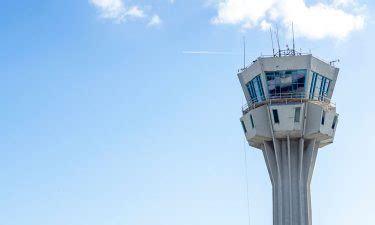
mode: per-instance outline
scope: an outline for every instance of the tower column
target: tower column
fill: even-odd
[[[330,102],[339,71],[332,63],[327,63],[309,54],[296,54],[287,50],[286,54],[270,57],[259,57],[249,66],[243,69],[237,74],[247,102],[242,108],[242,115],[240,120],[246,139],[251,147],[262,150],[272,184],[273,206],[273,225],[312,225],[312,218],[310,186],[318,149],[333,143],[338,121],[338,116],[335,105]]]
[[[285,139],[275,139],[272,141],[263,141],[263,152],[272,185],[273,199],[274,225],[312,225],[311,212],[311,202],[310,185],[317,154],[319,143],[315,140],[306,140],[301,138],[297,139],[290,139],[289,136]]]

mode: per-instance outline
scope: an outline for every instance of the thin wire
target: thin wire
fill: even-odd
[[[246,149],[246,137],[244,140],[243,149],[244,153],[245,169],[246,188],[247,205],[248,220],[248,224],[250,225],[250,208],[249,191],[249,187],[248,170],[247,156]]]
[[[243,69],[247,68],[246,67],[246,40],[244,35],[243,37]]]

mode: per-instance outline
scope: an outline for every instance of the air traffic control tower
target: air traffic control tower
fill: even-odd
[[[242,109],[243,115],[240,120],[249,146],[262,150],[272,184],[273,202],[273,225],[312,225],[312,218],[310,185],[317,154],[319,149],[333,142],[338,119],[335,106],[330,101],[333,93],[339,70],[331,63],[327,63],[309,54],[303,54],[297,53],[293,50],[289,50],[267,57],[259,57],[249,66],[241,70],[238,75],[247,103]]]

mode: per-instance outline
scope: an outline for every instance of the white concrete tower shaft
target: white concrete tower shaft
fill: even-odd
[[[263,152],[272,184],[273,190],[273,198],[274,224],[296,225],[307,224],[311,224],[311,213],[310,184],[313,170],[317,154],[316,140],[310,140],[305,144],[304,139],[281,139],[270,142],[265,142]]]
[[[312,214],[310,186],[318,149],[333,142],[335,132],[338,119],[335,106],[330,102],[338,73],[338,69],[310,55],[297,55],[299,56],[263,57],[259,58],[250,66],[240,72],[238,76],[247,100],[247,104],[243,109],[241,120],[245,135],[249,145],[262,150],[272,185],[273,199],[273,225],[312,225]]]

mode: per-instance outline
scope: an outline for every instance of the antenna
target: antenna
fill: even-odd
[[[245,36],[243,36],[243,69],[247,68],[246,67],[246,43]]]
[[[279,57],[281,57],[281,53],[280,46],[279,37],[278,26],[276,23],[276,29],[277,33],[276,31],[276,36],[278,47],[278,51]]]
[[[274,43],[273,38],[272,29],[270,26],[270,34],[271,38],[272,48],[273,56],[275,56]]]
[[[333,60],[328,63],[332,66],[335,67],[335,64],[340,62],[340,60],[338,59],[334,60]]]
[[[292,21],[292,28],[293,42],[293,55],[295,55],[295,42],[294,29],[294,24]]]

